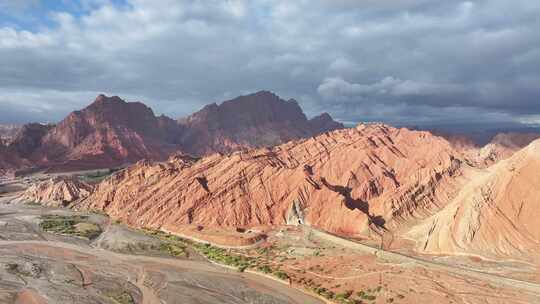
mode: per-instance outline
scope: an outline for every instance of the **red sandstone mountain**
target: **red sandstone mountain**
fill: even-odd
[[[294,139],[309,137],[334,129],[343,128],[342,124],[336,122],[326,113],[311,120],[307,119],[295,101],[285,101],[270,92],[263,91],[254,94],[227,101],[220,105],[213,104],[190,116],[181,123],[164,116],[156,117],[150,108],[139,102],[126,102],[118,97],[108,97],[101,95],[89,106],[82,110],[73,112],[55,126],[48,126],[40,124],[28,124],[21,129],[7,147],[3,146],[0,150],[0,170],[5,171],[28,166],[51,167],[57,170],[91,169],[116,166],[137,161],[142,159],[163,160],[178,151],[185,151],[195,155],[204,155],[219,152],[230,152],[239,149],[275,145]]]
[[[342,124],[335,121],[326,113],[312,119],[308,120],[295,100],[285,101],[269,91],[261,91],[256,93],[235,98],[218,105],[214,103],[206,106],[201,110],[180,121],[186,131],[182,139],[182,145],[185,151],[195,155],[204,155],[219,152],[229,152],[243,148],[248,148],[277,145],[291,140],[310,137],[332,130],[344,128]]]
[[[395,239],[405,238],[416,241],[416,250],[431,253],[470,253],[495,258],[501,256],[528,259],[540,256],[540,233],[536,220],[540,215],[537,206],[540,189],[540,140],[535,141],[509,158],[486,168],[472,166],[464,161],[462,154],[454,149],[449,142],[428,132],[413,131],[380,125],[361,125],[356,128],[332,131],[309,139],[290,142],[276,147],[235,152],[229,155],[214,155],[200,159],[180,154],[160,163],[144,161],[119,172],[97,185],[94,191],[83,199],[69,198],[75,208],[101,210],[134,226],[155,228],[181,233],[193,225],[224,228],[249,227],[302,223],[347,236],[378,238],[380,233],[388,233]],[[62,184],[44,186],[37,197],[62,192],[43,189],[62,189]]]
[[[230,155],[214,155],[198,160],[180,155],[165,163],[141,162],[114,175],[97,186],[96,191],[84,201],[78,203],[78,208],[98,209],[136,226],[147,226],[174,231],[187,224],[227,227],[306,223],[330,231],[350,235],[368,235],[389,229],[401,221],[424,214],[428,210],[444,206],[455,191],[453,178],[460,173],[461,162],[448,142],[429,133],[394,128],[383,125],[361,125],[356,128],[332,131],[309,139],[290,142],[276,147],[237,152]]]
[[[101,94],[91,105],[80,111],[73,112],[46,134],[41,141],[41,146],[33,153],[32,158],[41,164],[61,164],[74,168],[91,168],[113,166],[136,161],[145,158],[160,160],[169,157],[167,156],[178,148],[166,142],[167,135],[166,133],[167,125],[174,122],[164,117],[156,117],[150,108],[139,102],[126,102],[117,97],[107,97]]]
[[[30,201],[42,204],[43,205],[57,207],[66,205],[76,200],[86,198],[93,190],[93,186],[84,182],[78,180],[74,178],[66,177],[57,177],[41,183],[35,184],[30,187],[20,196],[19,200],[24,201]]]

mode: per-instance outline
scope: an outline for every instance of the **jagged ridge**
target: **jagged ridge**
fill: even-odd
[[[174,231],[175,227],[190,224],[231,227],[282,224],[296,220],[330,231],[349,235],[379,232],[394,224],[393,218],[405,219],[420,214],[413,209],[431,209],[445,204],[452,189],[450,175],[458,174],[460,163],[455,157],[455,152],[445,140],[427,133],[392,128],[385,125],[361,125],[356,128],[335,131],[305,140],[291,142],[272,148],[252,150],[225,155],[215,155],[198,160],[180,156],[166,163],[142,162],[116,174],[100,184],[92,195],[77,207],[82,208],[100,209],[135,226],[149,226]]]

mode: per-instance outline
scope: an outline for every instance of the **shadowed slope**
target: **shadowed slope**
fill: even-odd
[[[256,93],[239,97],[226,101],[219,105],[214,103],[206,106],[201,110],[181,120],[181,124],[185,127],[186,131],[181,140],[184,151],[197,155],[204,155],[217,152],[225,153],[240,149],[278,145],[288,141],[314,136],[325,132],[344,128],[343,124],[334,121],[329,114],[325,113],[312,119],[308,120],[297,102],[293,99],[286,101],[268,91],[261,91]]]

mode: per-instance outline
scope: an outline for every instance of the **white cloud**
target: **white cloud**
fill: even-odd
[[[0,29],[0,48],[4,48],[6,49],[23,47],[34,48],[44,47],[52,44],[52,39],[48,35],[40,34],[35,34],[28,31],[17,31],[12,28],[5,27]]]
[[[520,116],[526,110],[535,114],[540,113],[540,88],[534,86],[540,75],[540,39],[538,35],[540,3],[525,0],[455,1],[437,2],[426,0],[383,1],[271,0],[252,1],[236,0],[183,1],[175,0],[128,0],[127,5],[118,5],[109,0],[84,0],[78,5],[83,11],[82,16],[63,12],[47,12],[54,24],[41,24],[30,30],[8,25],[0,26],[0,96],[12,95],[10,106],[25,110],[25,97],[15,92],[32,92],[37,95],[26,100],[50,102],[57,108],[41,110],[63,113],[79,105],[69,101],[81,97],[80,104],[89,102],[86,92],[107,92],[143,100],[159,111],[166,111],[174,116],[196,110],[205,103],[223,100],[223,95],[232,96],[261,89],[272,90],[286,97],[297,97],[304,107],[313,111],[327,110],[348,120],[360,119],[381,116],[382,108],[401,104],[404,110],[383,112],[391,120],[406,115],[406,109],[423,105],[440,108],[463,107],[473,110]],[[367,104],[380,113],[355,111]],[[49,97],[51,91],[58,92],[58,100]],[[417,115],[421,109],[432,116],[432,110],[414,108]],[[3,10],[11,1],[0,1]],[[38,4],[26,0],[26,7]]]
[[[434,95],[432,96],[463,93],[465,89],[459,85],[453,84],[441,84],[408,80],[403,80],[389,76],[377,82],[368,84],[363,84],[351,83],[338,77],[328,78],[324,79],[317,89],[320,95],[328,99],[346,97],[376,97],[376,95],[386,95],[395,97],[406,96],[425,96]]]

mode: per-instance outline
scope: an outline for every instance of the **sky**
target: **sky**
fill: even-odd
[[[341,122],[381,121],[394,124],[540,123],[540,1],[522,0],[437,1],[429,0],[203,0],[0,0],[0,123],[55,122],[73,110],[82,108],[92,102],[98,94],[117,95],[129,101],[141,101],[153,108],[156,113],[178,118],[200,109],[203,105],[262,90],[271,90],[285,99],[295,98],[309,117],[325,111]]]

